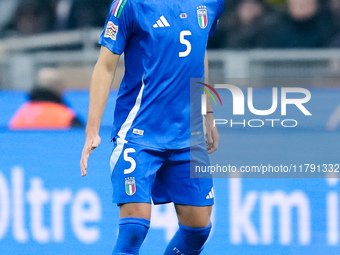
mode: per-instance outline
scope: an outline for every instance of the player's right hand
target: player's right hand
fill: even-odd
[[[206,131],[207,141],[206,141],[208,153],[210,154],[216,151],[218,148],[219,134],[217,129],[215,125],[214,127],[214,119],[213,114],[210,114],[210,113],[206,115]]]
[[[84,147],[82,152],[82,156],[80,162],[81,173],[82,177],[86,176],[87,175],[88,159],[94,149],[98,147],[101,141],[101,137],[100,139],[99,135],[95,135],[91,136],[87,135]]]

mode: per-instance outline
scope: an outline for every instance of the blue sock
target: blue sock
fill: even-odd
[[[212,225],[202,228],[193,228],[185,226],[179,223],[179,229],[168,245],[164,254],[165,255],[171,255],[175,254],[178,255],[182,254],[189,255],[195,255],[200,254],[203,249],[204,244],[208,238]]]
[[[117,240],[115,245],[113,249],[112,255],[126,255],[139,254],[139,250],[147,234],[148,230],[150,226],[150,221],[146,219],[138,218],[122,218],[119,222],[119,232]]]

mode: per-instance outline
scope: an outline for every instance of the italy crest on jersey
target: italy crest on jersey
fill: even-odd
[[[198,6],[197,9],[197,13],[199,26],[203,29],[205,29],[207,27],[208,21],[207,9],[206,6]]]
[[[132,196],[131,195],[135,194],[136,190],[136,186],[135,179],[134,177],[130,177],[125,179],[125,188],[127,195],[128,195]]]
[[[116,39],[116,38],[118,31],[118,25],[116,25],[111,21],[110,20],[107,24],[107,26],[105,32],[104,37],[109,38],[110,38],[115,41]]]

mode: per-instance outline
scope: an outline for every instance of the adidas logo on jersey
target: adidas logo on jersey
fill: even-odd
[[[161,16],[159,20],[157,20],[157,22],[152,26],[155,28],[166,27],[170,27],[170,25],[167,20],[166,20],[164,16]]]
[[[210,199],[214,198],[214,190],[212,187],[211,190],[207,196],[206,195],[206,199]]]

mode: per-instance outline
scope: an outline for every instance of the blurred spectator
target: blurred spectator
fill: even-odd
[[[105,23],[106,18],[108,14],[110,5],[113,0],[72,0],[67,27],[70,29],[86,27],[103,27]]]
[[[73,0],[56,0],[55,6],[56,18],[56,30],[62,30],[67,28],[68,20],[69,20],[70,12],[72,5]]]
[[[112,0],[31,0],[20,0],[20,1],[14,14],[2,31],[0,36],[29,35],[57,30],[74,29],[85,27],[103,27],[111,4]]]
[[[62,99],[62,95],[64,88],[62,85],[60,74],[56,69],[48,68],[40,70],[38,77],[38,86],[32,89],[29,95],[29,101],[19,108],[10,121],[9,128],[13,130],[62,129],[67,129],[71,127],[78,127],[83,126],[82,122],[77,118],[75,112],[67,106],[65,104]]]
[[[240,0],[235,5],[235,10],[231,11],[226,9],[219,22],[216,33],[209,41],[208,48],[228,48],[241,49],[254,48],[258,46],[260,33],[266,21],[270,16],[271,10],[264,0]]]
[[[0,0],[0,31],[2,31],[3,27],[7,24],[9,19],[11,18],[19,3],[19,0]]]
[[[340,46],[340,0],[330,0],[329,4],[330,12],[331,10],[331,15],[333,19],[333,21],[336,27],[336,34],[332,39],[330,43],[330,47],[335,47],[339,48]]]
[[[240,49],[249,48],[253,48],[258,46],[260,32],[263,28],[263,24],[266,18],[269,11],[268,7],[260,0],[243,0],[239,2],[234,13],[230,15],[228,22],[227,30],[226,34],[228,35],[227,40],[227,47]]]
[[[55,18],[54,11],[53,7],[49,1],[43,0],[22,0],[6,28],[5,35],[30,35],[50,31],[54,28],[54,24]]]
[[[340,0],[329,0],[329,4],[331,12],[334,18],[335,23],[339,28],[340,26]]]
[[[326,46],[335,32],[334,24],[328,14],[320,10],[317,0],[288,0],[288,12],[279,16],[270,24],[266,28],[261,35],[261,46],[269,48],[313,48]]]

